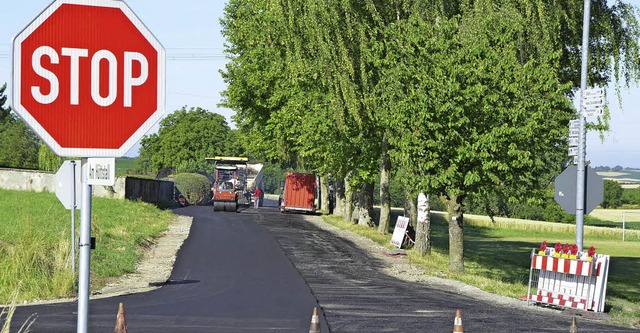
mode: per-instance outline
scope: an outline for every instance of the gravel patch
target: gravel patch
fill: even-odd
[[[91,299],[117,296],[150,291],[159,288],[169,279],[177,253],[184,241],[188,236],[192,221],[192,217],[184,216],[176,216],[174,220],[169,224],[168,228],[148,250],[144,253],[142,258],[136,268],[136,272],[124,275],[116,281],[93,293]]]

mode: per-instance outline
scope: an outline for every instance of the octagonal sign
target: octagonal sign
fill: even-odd
[[[556,178],[554,183],[555,189],[554,199],[564,210],[570,214],[576,214],[577,168],[575,165],[570,165]],[[588,214],[602,202],[604,190],[603,179],[590,167],[586,166],[585,170],[584,203],[584,214]]]
[[[15,111],[58,156],[91,157],[121,157],[163,116],[165,99],[165,52],[161,44],[143,24],[123,1],[105,0],[56,0],[13,39],[12,78],[12,106]]]

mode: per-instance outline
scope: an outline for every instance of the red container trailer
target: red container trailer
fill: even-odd
[[[283,193],[280,199],[280,212],[290,211],[315,212],[317,208],[318,188],[319,188],[317,176],[313,174],[301,173],[294,173],[290,172],[286,174],[286,178],[284,184]]]

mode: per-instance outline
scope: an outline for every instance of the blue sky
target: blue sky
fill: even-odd
[[[166,73],[166,113],[171,112],[184,106],[197,106],[225,116],[232,127],[231,117],[234,111],[217,107],[221,99],[220,92],[226,88],[218,70],[223,69],[226,60],[223,54],[224,41],[220,33],[219,19],[222,15],[225,2],[220,0],[193,0],[171,1],[130,0],[126,2],[129,6],[165,47],[167,56]],[[610,132],[606,134],[603,143],[597,133],[588,133],[587,138],[587,159],[595,166],[603,165],[612,167],[617,165],[640,168],[640,90],[637,86],[623,92],[623,101],[624,111],[620,109],[615,95],[612,89],[608,89],[608,99],[612,117]],[[51,0],[27,0],[8,3],[4,6],[5,14],[0,22],[0,84],[10,81],[11,39],[50,4]],[[136,156],[137,144],[126,156]]]

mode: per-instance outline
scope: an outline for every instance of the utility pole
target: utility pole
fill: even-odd
[[[582,54],[581,77],[580,95],[579,126],[577,166],[576,201],[576,244],[580,252],[583,248],[584,222],[585,192],[585,170],[586,148],[586,120],[584,112],[584,93],[587,89],[588,67],[589,28],[590,22],[590,0],[584,0],[583,34],[582,41]]]

